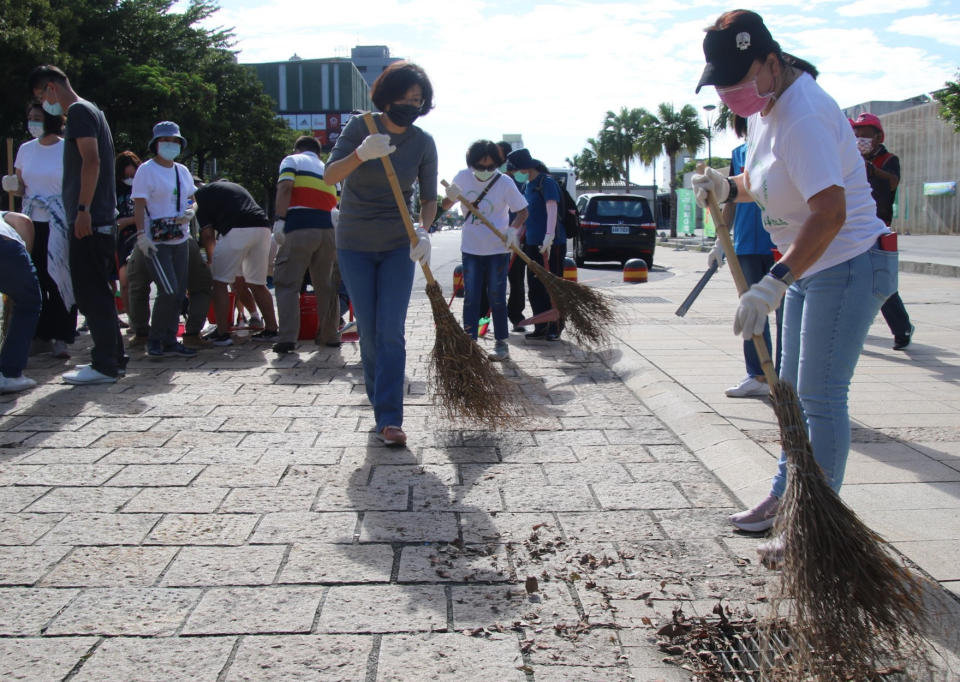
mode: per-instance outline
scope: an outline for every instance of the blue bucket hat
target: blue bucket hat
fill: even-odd
[[[179,125],[171,121],[161,121],[153,126],[153,136],[148,145],[148,148],[155,153],[155,145],[157,140],[162,137],[177,137],[184,151],[187,147],[187,140],[181,135]]]

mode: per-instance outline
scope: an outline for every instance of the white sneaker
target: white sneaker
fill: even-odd
[[[495,343],[495,347],[493,353],[489,354],[489,359],[492,361],[498,361],[503,362],[509,360],[509,346],[505,340],[497,340]]]
[[[754,377],[748,375],[737,385],[726,389],[724,394],[728,397],[761,397],[769,394],[769,388],[767,384],[758,380]]]
[[[13,393],[23,391],[36,386],[36,381],[22,374],[18,377],[8,377],[0,375],[0,394]]]
[[[75,370],[63,374],[62,379],[64,383],[76,385],[86,385],[115,383],[118,378],[108,376],[96,370],[89,364],[78,365]]]

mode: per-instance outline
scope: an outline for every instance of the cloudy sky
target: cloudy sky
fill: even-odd
[[[295,52],[302,58],[348,57],[353,45],[388,45],[392,55],[416,61],[426,69],[434,85],[436,109],[419,122],[438,141],[441,177],[451,178],[462,165],[468,143],[482,137],[498,140],[505,133],[520,133],[532,154],[551,166],[581,151],[587,138],[596,135],[606,111],[626,106],[653,109],[661,102],[701,106],[718,102],[711,87],[693,92],[703,66],[702,29],[729,7],[710,0],[603,1],[565,0],[520,3],[497,0],[365,0],[359,3],[318,3],[312,0],[223,0],[210,25],[234,28],[241,62],[285,60]],[[745,6],[760,13],[784,49],[815,64],[821,70],[820,84],[844,107],[870,100],[899,100],[935,90],[954,77],[960,64],[960,0],[764,0]],[[734,140],[714,138],[714,155],[727,155]],[[651,170],[636,168],[630,179],[649,183]]]

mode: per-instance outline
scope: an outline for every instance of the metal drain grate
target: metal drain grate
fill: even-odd
[[[668,304],[672,302],[662,297],[652,296],[624,296],[622,297],[615,297],[617,302],[635,303],[642,304]]]

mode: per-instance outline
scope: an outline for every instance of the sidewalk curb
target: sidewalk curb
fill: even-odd
[[[745,506],[750,506],[769,493],[770,480],[776,465],[774,456],[750,438],[672,378],[654,365],[627,343],[616,337],[612,347],[598,353],[604,363],[681,441],[732,493]]]

